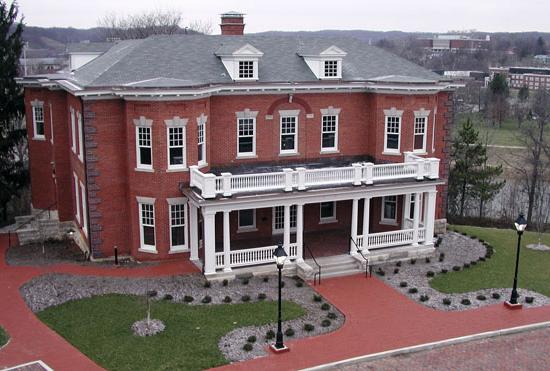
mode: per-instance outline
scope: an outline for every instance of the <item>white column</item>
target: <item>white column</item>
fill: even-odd
[[[370,197],[366,197],[364,198],[363,219],[362,233],[363,235],[363,243],[362,247],[365,248],[367,247],[369,230],[370,212]]]
[[[214,274],[216,270],[215,255],[215,212],[206,212],[203,208],[203,219],[204,229],[203,233],[204,245],[204,274]]]
[[[231,272],[230,261],[230,220],[229,215],[230,217],[229,211],[223,211],[223,238],[224,260],[224,272]]]
[[[427,210],[427,214],[425,224],[426,231],[425,232],[426,239],[424,244],[430,245],[433,243],[434,229],[435,218],[436,202],[436,197],[437,191],[431,191],[427,193],[427,198],[425,206]]]
[[[426,226],[426,223],[428,219],[427,196],[427,193],[422,193],[422,204],[423,216],[422,221],[425,229]]]
[[[190,213],[189,222],[189,226],[190,260],[198,260],[198,218],[197,207],[189,203],[189,209]]]
[[[414,206],[413,227],[414,231],[413,232],[413,245],[418,245],[418,233],[419,225],[420,209],[419,205],[420,193],[418,193],[418,192],[414,194],[415,202]]]
[[[304,205],[302,204],[298,204],[297,207],[297,229],[296,233],[297,255],[297,261],[299,262],[303,262],[303,247],[304,249],[303,242],[303,209]]]
[[[357,241],[358,213],[358,199],[353,199],[352,202],[352,207],[351,228],[351,238],[354,240],[350,242],[350,247],[353,255],[354,254],[356,253],[356,248],[355,244],[353,241]]]
[[[403,196],[404,201],[403,210],[402,221],[402,225],[403,225],[402,229],[407,229],[403,227],[406,225],[406,221],[410,214],[410,208],[411,194],[407,194]],[[415,206],[416,204],[416,199],[415,201]]]
[[[283,247],[287,254],[289,254],[290,236],[290,205],[284,205],[284,224],[283,243]]]

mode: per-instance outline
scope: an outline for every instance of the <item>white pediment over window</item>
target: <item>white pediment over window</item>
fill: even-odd
[[[249,43],[238,47],[223,46],[218,49],[215,54],[220,57],[223,64],[231,78],[235,81],[253,81],[258,80],[258,76],[259,62],[264,53],[259,50]]]
[[[334,45],[333,45],[328,48],[320,53],[321,56],[336,57],[340,57],[342,58],[346,56],[347,54],[346,52]]]
[[[318,53],[311,51],[299,53],[299,55],[303,57],[305,62],[317,78],[323,80],[338,79],[342,79],[342,68],[343,60],[347,53],[341,49],[334,45],[333,45]]]

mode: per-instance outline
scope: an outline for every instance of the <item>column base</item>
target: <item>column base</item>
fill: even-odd
[[[272,352],[276,354],[279,354],[289,352],[290,350],[286,345],[281,348],[276,348],[274,343],[269,346],[269,347]]]
[[[504,304],[505,307],[512,310],[522,309],[523,305],[521,303],[513,304],[508,301],[505,301]]]
[[[225,267],[224,269],[223,267],[223,272],[232,272],[232,268],[230,267]]]

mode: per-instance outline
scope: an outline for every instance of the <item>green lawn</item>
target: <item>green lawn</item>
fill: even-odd
[[[461,126],[462,122],[465,122],[469,116],[475,128],[479,130],[481,139],[488,138],[488,144],[493,145],[516,146],[525,146],[519,139],[520,137],[520,132],[518,128],[516,120],[513,118],[508,118],[503,122],[501,127],[493,126],[488,120],[484,119],[482,115],[478,113],[474,113],[472,114],[461,114],[457,115],[457,125],[455,125],[454,131],[457,132]]]
[[[476,236],[486,241],[494,247],[494,255],[489,259],[465,270],[438,275],[430,281],[430,285],[438,291],[448,293],[459,293],[488,288],[512,287],[516,256],[517,236],[515,230],[474,227],[470,226],[452,226],[456,230]],[[522,238],[522,244],[519,269],[518,282],[519,287],[535,291],[550,297],[550,252],[538,251],[525,248],[525,245],[538,242],[539,235],[534,232],[525,232]],[[542,242],[550,246],[550,234],[543,234]]]
[[[9,340],[9,336],[5,330],[0,325],[0,348],[5,345],[8,341]]]
[[[56,307],[51,307],[37,314],[39,318],[90,358],[106,369],[115,370],[173,370],[178,369],[199,370],[229,363],[219,350],[217,344],[219,339],[228,332],[238,327],[267,324],[276,320],[277,310],[277,303],[272,301],[236,304],[208,305],[193,306],[165,301],[154,302],[152,306],[152,317],[162,320],[166,326],[165,331],[155,336],[142,338],[134,335],[130,327],[136,321],[145,318],[145,304],[143,298],[131,296],[113,295],[106,295],[66,303]],[[283,319],[293,319],[305,314],[303,307],[291,302],[283,302]],[[241,343],[245,344],[246,338]]]

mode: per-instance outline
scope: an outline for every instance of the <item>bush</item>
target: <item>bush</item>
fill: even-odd
[[[451,303],[451,299],[449,298],[444,298],[442,301],[444,305],[450,305]]]
[[[284,288],[285,286],[285,281],[282,281],[281,284],[281,288]]]
[[[495,299],[500,299],[500,297],[501,297],[499,293],[495,292],[494,291],[491,295],[492,298]]]
[[[409,292],[407,293],[414,294],[418,292],[418,289],[413,287],[409,289],[408,291]]]
[[[225,296],[223,300],[224,303],[230,303],[232,302],[232,298],[229,296]]]
[[[428,257],[426,257],[425,260],[426,263],[430,263],[431,261],[432,260]]]
[[[258,300],[265,300],[267,296],[265,293],[262,293],[258,294]]]
[[[185,295],[183,299],[184,302],[189,303],[194,301],[194,298],[191,296]]]
[[[305,330],[303,331],[309,332],[313,331],[315,327],[314,326],[314,325],[308,323],[306,324],[305,324],[303,328]]]
[[[398,274],[399,272],[399,268],[395,268],[393,272],[394,274]]]
[[[486,300],[486,296],[481,294],[476,296],[477,300],[481,301],[485,301]]]
[[[325,319],[321,322],[321,326],[324,327],[329,327],[331,325],[331,321],[329,319]]]
[[[467,298],[465,298],[461,300],[461,304],[463,305],[467,305],[467,306],[471,304],[471,301]]]
[[[525,296],[525,302],[530,304],[533,303],[535,298],[531,296],[527,296],[526,298]]]
[[[222,282],[222,286],[227,286],[228,284],[228,280],[226,279],[225,278]]]
[[[428,271],[426,274],[427,277],[434,277],[435,273],[432,271]]]
[[[290,328],[290,327],[286,329],[284,333],[286,336],[290,337],[294,336],[295,332],[292,328]]]
[[[209,281],[205,281],[203,285],[204,288],[210,288],[211,286],[211,282]]]
[[[396,266],[399,267],[401,267],[402,263],[403,262],[399,261],[397,263],[396,261]]]
[[[429,296],[427,295],[421,295],[420,297],[420,301],[423,302],[425,302],[429,300]]]
[[[250,296],[248,295],[243,295],[241,298],[241,299],[243,302],[247,302],[250,301]]]
[[[303,287],[304,284],[303,281],[299,280],[300,281],[296,281],[295,286],[298,287],[298,288]]]
[[[465,268],[469,268],[470,266],[470,264],[468,263],[464,263],[463,267]]]
[[[265,338],[268,340],[275,338],[275,332],[272,330],[268,330],[266,333]]]
[[[243,348],[243,350],[248,352],[253,350],[253,345],[251,343],[247,343],[243,346],[242,350]]]
[[[460,271],[461,268],[458,266],[453,266],[453,271]]]
[[[379,276],[383,276],[385,275],[385,271],[381,268],[379,267],[376,272],[376,274],[381,275]]]
[[[416,263],[416,259],[414,258],[410,260],[410,264],[413,265]]]
[[[248,285],[249,284],[249,280],[250,279],[246,278],[242,280],[242,284],[244,285]]]
[[[158,296],[157,295],[157,291],[155,290],[149,290],[151,291],[147,291],[146,295],[151,298],[154,297]]]
[[[445,274],[449,271],[446,269],[442,269],[441,272],[443,274]]]
[[[168,301],[169,301],[173,300],[173,296],[169,294],[165,294],[163,298],[163,300]]]
[[[207,304],[211,302],[212,300],[212,298],[211,297],[207,295],[207,296],[204,297],[201,301],[202,303]]]
[[[334,312],[330,312],[328,313],[327,314],[327,318],[331,319],[332,320],[336,319],[337,318],[337,314]]]
[[[313,301],[316,302],[320,302],[322,301],[322,297],[319,295],[314,294],[313,297]]]
[[[247,340],[248,343],[255,343],[257,341],[257,337],[253,335],[252,335],[248,337]]]
[[[481,261],[486,261],[486,258],[482,256],[481,258],[480,256],[478,260]]]
[[[325,311],[328,311],[330,309],[330,305],[328,303],[324,303],[321,305],[321,309]]]
[[[266,277],[263,277],[263,282],[268,282],[269,281],[269,277],[268,276],[264,276]]]
[[[403,281],[402,280],[399,284],[400,287],[406,287],[408,286],[407,282]]]
[[[439,254],[439,261],[441,262],[443,261],[445,257],[445,252],[444,254],[443,252]]]

